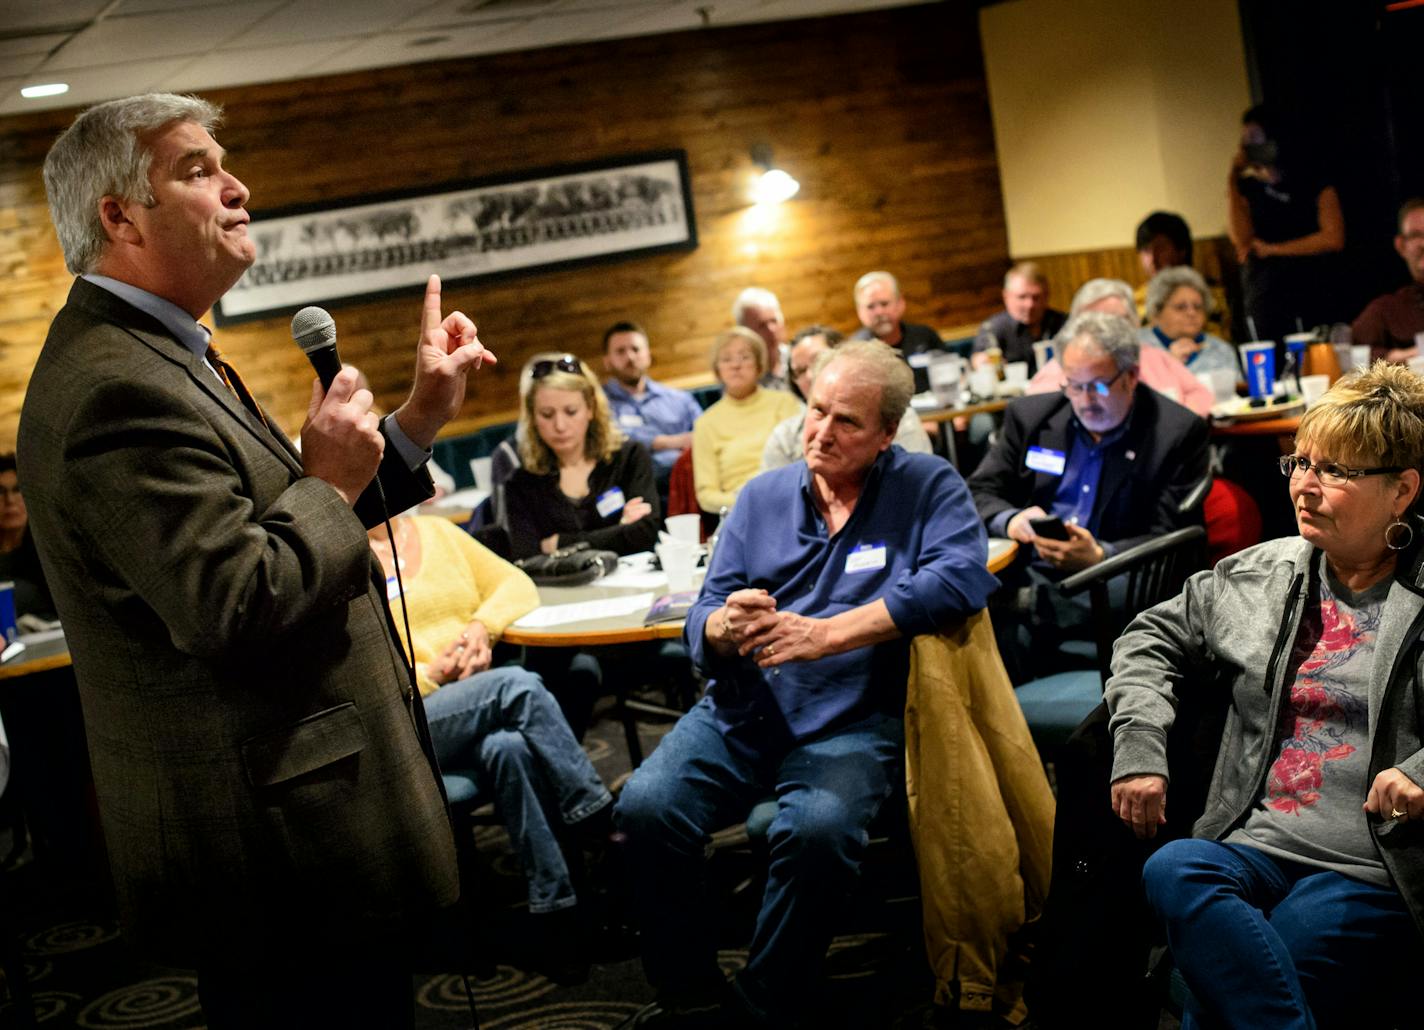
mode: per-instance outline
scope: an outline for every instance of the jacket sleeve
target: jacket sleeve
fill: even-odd
[[[1027,445],[1027,433],[1024,421],[1012,404],[1005,410],[1002,428],[999,436],[969,478],[968,483],[975,509],[986,528],[995,515],[1005,511],[1017,511],[1030,505],[1031,499],[1020,471]]]
[[[261,508],[229,444],[198,409],[180,395],[131,379],[100,380],[77,405],[63,441],[65,507],[104,564],[163,621],[177,650],[190,655],[220,657],[297,631],[311,616],[352,600],[370,587],[371,559],[362,523],[334,489],[314,477],[298,477]]]
[[[1179,506],[1192,490],[1207,476],[1209,468],[1209,430],[1205,420],[1193,418],[1187,423],[1184,431],[1163,457],[1160,467],[1165,471],[1150,528],[1147,533],[1110,542],[1115,553],[1190,525],[1200,525],[1204,522],[1201,506],[1185,514],[1178,512]]]
[[[1113,648],[1112,674],[1105,687],[1114,747],[1113,781],[1129,775],[1154,774],[1168,776],[1167,735],[1174,722],[1178,701],[1185,683],[1212,658],[1206,635],[1221,573],[1209,571],[1195,574],[1176,597],[1143,612],[1132,621]]]

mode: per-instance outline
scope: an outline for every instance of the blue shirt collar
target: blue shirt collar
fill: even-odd
[[[605,394],[612,393],[629,400],[638,400],[617,378],[610,378],[604,385]],[[665,390],[660,384],[645,375],[643,379],[645,386],[645,396],[653,396],[661,393]]]
[[[97,274],[84,274],[81,278],[107,291],[158,321],[184,346],[201,359],[206,355],[210,342],[211,332],[188,313],[168,300],[125,282]]]

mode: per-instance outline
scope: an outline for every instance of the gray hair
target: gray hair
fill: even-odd
[[[1074,295],[1070,309],[1070,317],[1076,315],[1089,305],[1096,303],[1110,296],[1116,296],[1122,300],[1129,318],[1135,318],[1136,307],[1132,289],[1126,282],[1117,279],[1093,278],[1082,284]]]
[[[892,348],[878,341],[852,341],[843,343],[817,356],[812,366],[812,384],[830,364],[844,362],[851,363],[881,390],[879,413],[884,432],[895,433],[914,392],[914,376],[907,362]]]
[[[1178,288],[1189,287],[1197,291],[1202,299],[1206,313],[1210,314],[1214,306],[1212,296],[1204,278],[1190,266],[1173,266],[1165,269],[1155,275],[1147,285],[1144,314],[1148,322],[1154,322],[1169,299]]]
[[[175,121],[193,121],[210,133],[221,121],[221,108],[197,97],[171,94],[147,94],[102,103],[86,110],[57,138],[45,159],[43,173],[50,212],[68,268],[75,276],[94,270],[108,241],[101,222],[99,206],[103,197],[111,195],[151,207],[155,202],[148,176],[152,154],[139,138]]]
[[[1055,340],[1055,351],[1061,358],[1069,344],[1086,336],[1094,345],[1112,359],[1119,372],[1138,370],[1140,350],[1137,329],[1126,319],[1106,312],[1088,311],[1072,316]]]
[[[734,302],[732,309],[732,317],[735,324],[744,325],[744,316],[747,309],[751,307],[774,309],[780,313],[781,309],[779,301],[775,294],[766,289],[757,287],[748,287],[739,294]]]
[[[863,290],[878,282],[882,282],[889,285],[897,297],[901,296],[900,288],[896,277],[887,271],[878,270],[866,273],[859,278],[853,288],[853,299],[858,303],[859,297]]]

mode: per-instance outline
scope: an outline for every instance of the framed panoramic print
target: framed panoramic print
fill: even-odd
[[[219,325],[287,312],[308,304],[341,304],[422,289],[431,272],[449,283],[518,275],[675,250],[693,250],[697,244],[686,154],[680,150],[627,156],[579,165],[549,168],[419,192],[356,199],[340,204],[255,213],[249,230],[258,248],[256,261],[214,310]]]

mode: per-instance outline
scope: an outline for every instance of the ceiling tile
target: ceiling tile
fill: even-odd
[[[388,33],[360,42],[329,59],[315,64],[309,69],[308,74],[321,75],[371,68],[449,59],[478,54],[501,52],[512,48],[502,45],[501,36],[513,30],[520,23],[509,23],[440,31],[429,29]],[[449,38],[428,45],[412,46],[413,41],[428,39],[433,36],[444,36]]]
[[[493,3],[482,4],[475,0],[440,0],[402,22],[401,28],[452,27],[482,22],[519,20],[558,10],[565,0],[497,0]]]
[[[266,47],[249,50],[235,50],[216,52],[195,58],[156,87],[171,93],[214,89],[256,82],[270,82],[306,76],[314,65],[346,48],[349,44],[343,40],[305,42],[284,47]]]
[[[222,49],[289,44],[299,41],[361,37],[397,26],[409,14],[408,10],[387,0],[292,0],[279,10],[222,44]],[[299,64],[301,55],[295,55]]]
[[[50,0],[0,0],[0,25],[8,32],[37,29],[51,26],[87,23],[107,7],[110,0],[67,0],[63,4]]]
[[[264,15],[276,9],[280,5],[270,0],[254,3],[231,4],[203,9],[198,13],[171,12],[107,18],[82,31],[49,62],[48,69],[66,69],[114,62],[116,56],[128,61],[143,58],[158,58],[206,53],[224,40],[247,28]]]
[[[70,83],[70,91],[62,95],[31,100],[20,97],[17,91],[0,98],[0,115],[21,113],[35,110],[85,106],[104,100],[155,90],[160,82],[180,69],[187,62],[182,57],[169,60],[151,60],[67,71],[60,80]]]

